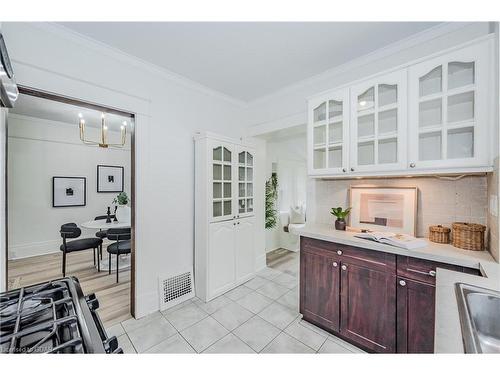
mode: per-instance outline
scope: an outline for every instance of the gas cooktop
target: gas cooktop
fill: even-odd
[[[94,294],[85,297],[77,280],[74,276],[60,279],[14,290],[0,294],[0,353],[122,353],[115,336],[108,338],[96,310],[100,307]]]

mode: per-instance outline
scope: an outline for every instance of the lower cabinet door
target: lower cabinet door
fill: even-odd
[[[340,310],[339,299],[339,262],[330,256],[319,251],[312,251],[302,248],[300,255],[300,311],[303,315],[304,319],[317,324],[325,328],[338,332],[339,326],[339,314]]]
[[[207,296],[210,299],[223,292],[234,285],[235,281],[235,250],[234,252],[236,230],[232,220],[229,221],[210,224],[209,242],[210,241],[208,257],[208,282],[209,284]]]
[[[415,281],[404,278],[398,278],[397,289],[397,298],[398,302],[397,311],[397,353],[434,353],[434,333],[435,311],[435,287],[430,284]]]
[[[342,263],[341,268],[341,311],[340,334],[345,337],[375,352],[388,353],[394,353],[396,349],[396,276],[392,274],[367,268],[357,265]]]
[[[255,273],[255,255],[254,240],[255,236],[254,229],[254,218],[245,218],[236,220],[235,230],[236,230],[234,250],[235,252],[235,260],[236,282],[239,283],[248,280]]]

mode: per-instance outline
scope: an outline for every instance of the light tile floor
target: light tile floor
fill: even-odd
[[[107,334],[116,336],[125,353],[364,353],[360,349],[301,319],[298,306],[298,276],[299,258],[297,253],[281,251],[278,256],[268,256],[268,267],[262,270],[250,281],[209,302],[205,303],[196,297],[161,313],[157,312],[139,320],[129,319],[109,328]]]

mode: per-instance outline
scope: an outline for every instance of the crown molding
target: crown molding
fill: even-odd
[[[412,35],[399,41],[390,44],[386,46],[337,66],[318,74],[284,87],[278,90],[255,99],[251,101],[247,102],[247,106],[257,105],[261,102],[269,100],[277,96],[283,95],[287,93],[322,80],[328,77],[334,76],[392,55],[453,32],[465,28],[475,22],[446,22]]]
[[[76,32],[62,25],[51,22],[42,22],[40,23],[28,23],[28,25],[38,28],[51,33],[56,34],[76,43],[99,52],[100,53],[118,60],[122,62],[145,70],[153,74],[157,74],[180,85],[207,95],[218,98],[237,106],[241,107],[246,106],[246,102],[212,89],[197,82],[171,71],[137,57],[129,54],[117,48],[111,46]]]

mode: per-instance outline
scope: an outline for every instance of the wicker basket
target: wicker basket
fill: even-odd
[[[429,229],[429,240],[433,242],[447,244],[450,242],[450,233],[451,229],[447,227],[444,227],[440,225],[436,225],[438,226],[430,226]]]
[[[452,234],[452,242],[453,246],[467,250],[480,251],[484,249],[484,233],[487,228],[483,225],[470,223],[456,222],[452,224],[453,233]]]

